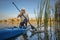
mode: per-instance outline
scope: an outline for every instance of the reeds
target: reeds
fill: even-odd
[[[40,9],[37,14],[37,26],[39,31],[39,27],[40,28],[42,24],[41,25],[42,19],[42,15],[45,7],[44,17],[44,21],[45,33],[45,40],[49,40],[48,37],[48,29],[47,31],[48,25],[48,19],[49,15],[48,17],[50,10],[49,12],[49,8],[50,4],[49,6],[50,0],[41,0],[40,5]],[[39,38],[37,39],[40,40]],[[39,37],[39,33],[38,36]]]

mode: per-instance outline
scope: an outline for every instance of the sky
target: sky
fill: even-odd
[[[13,2],[17,5],[20,10],[22,9],[20,8],[25,8],[26,12],[29,16],[29,17],[33,18],[31,17],[35,17],[34,12],[34,8],[36,11],[39,10],[38,5],[40,1],[41,0],[0,0],[0,20],[4,19],[18,17],[16,16],[20,13],[19,12],[12,3]],[[51,5],[55,5],[53,4],[54,2],[54,0],[51,0]]]

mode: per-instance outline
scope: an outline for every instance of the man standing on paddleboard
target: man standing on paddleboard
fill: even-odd
[[[26,13],[24,8],[23,7],[18,15],[18,19],[20,16],[20,21],[21,19],[19,27],[24,27],[22,26],[27,27],[27,23],[29,20],[28,14]]]

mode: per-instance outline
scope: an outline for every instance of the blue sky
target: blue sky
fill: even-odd
[[[26,12],[28,13],[29,17],[35,17],[34,12],[34,8],[37,12],[38,8],[38,2],[39,4],[40,0],[0,0],[0,21],[2,19],[6,19],[10,17],[12,18],[17,17],[17,16],[19,13],[19,12],[14,6],[12,3],[12,2],[16,2],[15,3],[18,7],[19,9],[24,8],[25,8]],[[54,0],[51,0],[51,5],[55,5],[53,4],[54,2]]]

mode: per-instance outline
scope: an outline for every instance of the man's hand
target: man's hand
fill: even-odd
[[[22,16],[22,12],[20,12],[17,17],[18,18]]]
[[[18,14],[17,18],[21,17],[20,16],[20,14]]]

